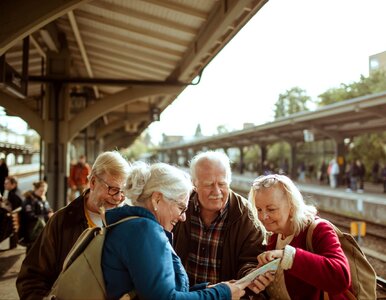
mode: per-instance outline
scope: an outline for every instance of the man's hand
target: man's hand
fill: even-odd
[[[248,286],[248,288],[252,290],[253,292],[257,294],[261,292],[273,281],[275,277],[275,273],[270,271],[269,271],[265,273],[261,275],[260,275],[253,280]]]

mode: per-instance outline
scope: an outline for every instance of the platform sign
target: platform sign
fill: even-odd
[[[366,223],[361,221],[357,221],[355,222],[351,222],[350,225],[350,229],[351,235],[355,236],[356,237],[364,237],[366,234]]]

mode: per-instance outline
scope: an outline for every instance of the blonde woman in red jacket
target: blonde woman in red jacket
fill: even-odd
[[[257,211],[258,218],[263,224],[268,232],[272,233],[268,240],[267,250],[258,256],[259,263],[264,264],[276,258],[281,258],[280,266],[275,275],[275,279],[266,289],[270,299],[320,299],[323,292],[328,292],[330,300],[345,299],[344,291],[350,288],[351,281],[349,265],[333,227],[325,222],[320,222],[316,227],[313,233],[313,253],[307,250],[306,243],[307,229],[316,217],[317,211],[314,206],[305,204],[302,195],[291,179],[283,175],[271,174],[273,175],[261,176],[255,179],[249,194],[249,199]]]

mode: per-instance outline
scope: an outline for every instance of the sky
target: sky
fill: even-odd
[[[385,35],[386,23],[386,0],[269,0],[212,61],[205,69],[199,85],[187,87],[184,91],[161,115],[161,120],[150,125],[149,130],[154,143],[161,142],[162,134],[192,137],[199,123],[204,135],[216,134],[218,125],[224,125],[230,130],[241,130],[244,123],[263,124],[273,120],[274,106],[280,94],[296,86],[304,89],[315,101],[318,95],[343,83],[347,84],[359,80],[361,75],[368,76],[369,56],[386,51],[386,39]],[[14,118],[7,122],[9,127],[19,130],[25,125]],[[0,115],[2,125],[5,118]]]
[[[360,75],[369,76],[369,56],[386,51],[386,38],[385,34],[386,24],[386,0],[269,0],[213,60],[204,71],[200,83],[196,86],[189,86],[161,115],[161,121],[152,124],[149,128],[151,136],[156,143],[160,141],[163,133],[173,135],[193,136],[199,123],[204,135],[216,134],[218,125],[224,125],[230,130],[241,130],[244,123],[263,124],[273,120],[275,103],[280,95],[295,86],[302,88],[315,101],[325,90],[360,80]]]

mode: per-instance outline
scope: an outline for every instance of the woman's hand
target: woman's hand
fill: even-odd
[[[275,277],[275,273],[270,271],[269,271],[265,273],[261,275],[260,275],[253,280],[248,286],[248,288],[252,290],[253,292],[257,294],[261,292],[273,281]]]
[[[260,267],[277,258],[282,258],[284,254],[284,250],[273,250],[269,251],[266,251],[257,256],[258,263],[258,267]]]

